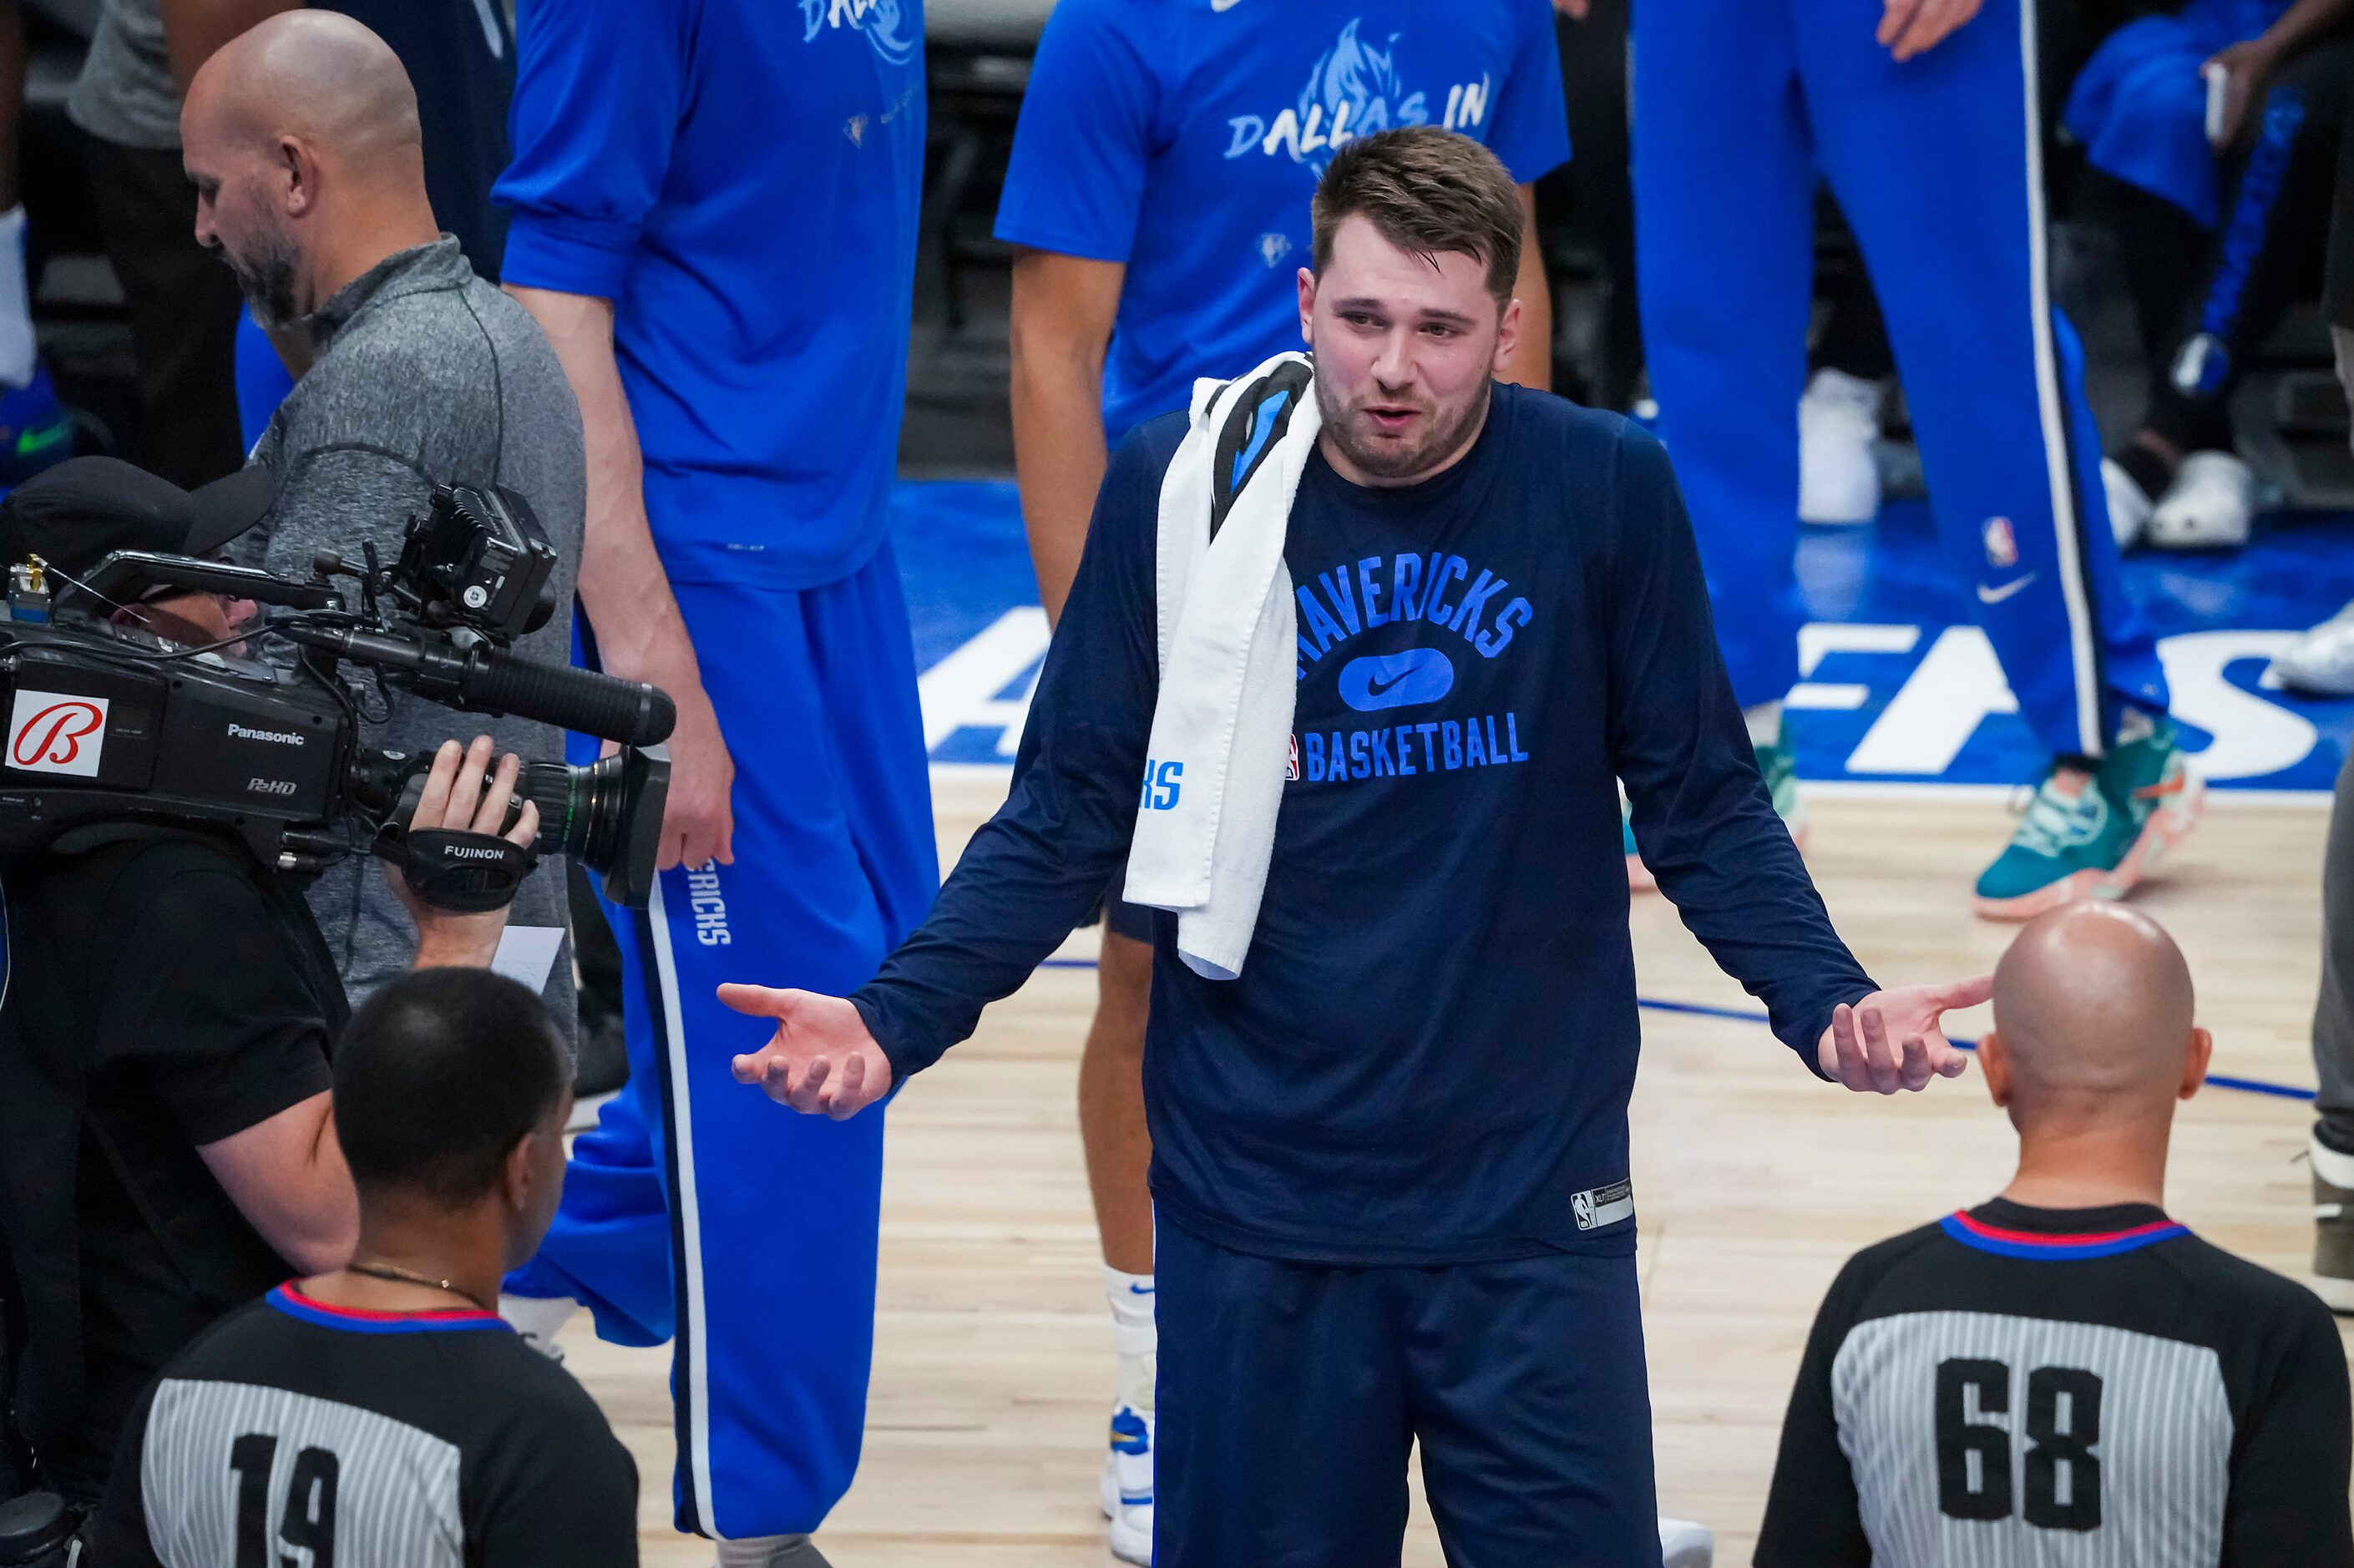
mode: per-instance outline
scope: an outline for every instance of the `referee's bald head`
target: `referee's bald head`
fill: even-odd
[[[1998,1095],[2020,1118],[2046,1109],[2128,1114],[2169,1102],[2195,1086],[2205,1065],[2204,1034],[2194,1026],[2194,990],[2187,963],[2172,938],[2148,916],[2116,904],[2085,901],[2051,911],[2026,925],[1997,966],[1994,987],[1995,1053],[2004,1065]]]

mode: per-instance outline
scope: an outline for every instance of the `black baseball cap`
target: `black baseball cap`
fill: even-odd
[[[275,503],[274,484],[266,468],[255,463],[190,492],[116,458],[89,455],[63,461],[28,479],[0,502],[0,567],[12,567],[36,554],[71,577],[84,577],[113,551],[134,550],[208,557],[262,520]]]

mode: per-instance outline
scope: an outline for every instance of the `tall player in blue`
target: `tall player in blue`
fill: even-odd
[[[1480,140],[1506,164],[1532,218],[1534,181],[1570,154],[1553,20],[1546,0],[1469,0],[1438,16],[1425,0],[1317,0],[1222,5],[1215,0],[1061,0],[1046,26],[1023,104],[994,232],[1017,248],[1012,305],[1012,414],[1023,507],[1044,606],[1056,619],[1069,592],[1110,448],[1142,420],[1187,407],[1195,377],[1232,376],[1300,343],[1296,273],[1310,248],[1309,196],[1336,150],[1363,135],[1402,124],[1438,124]],[[1079,1118],[1099,1230],[1119,1365],[1101,1495],[1116,1556],[1150,1561],[1153,1508],[1154,1245],[1141,1076],[1151,965],[1150,913],[1119,899],[1116,886],[1106,896],[1098,1004],[1080,1065]],[[1551,366],[1551,310],[1532,231],[1520,262],[1521,338],[1505,378],[1543,389]]]
[[[1977,908],[1997,918],[2022,918],[2076,897],[2121,895],[2197,819],[2198,786],[2179,751],[2153,641],[2125,598],[2103,497],[2098,437],[2081,389],[2081,351],[2049,296],[2033,1],[1945,0],[1646,0],[1635,11],[1634,158],[1642,320],[1661,429],[1690,503],[1728,670],[1762,754],[1779,749],[1780,699],[1797,678],[1797,636],[1803,616],[1793,565],[1798,472],[1797,405],[1805,376],[1815,184],[1825,178],[1856,232],[1905,383],[1945,558],[1966,585],[2028,724],[2054,758],[2010,843],[1978,881]]]
[[[861,1441],[873,1319],[882,1126],[778,1123],[731,1085],[729,1062],[745,1032],[713,999],[716,983],[753,957],[819,984],[860,983],[928,905],[938,885],[908,624],[885,525],[903,392],[926,110],[918,0],[828,5],[822,0],[524,0],[512,130],[514,157],[496,193],[513,214],[504,278],[546,330],[579,397],[591,458],[581,605],[603,667],[665,687],[679,704],[661,884],[626,949],[631,1084],[576,1149],[563,1209],[535,1260],[509,1283],[519,1324],[544,1333],[577,1299],[593,1308],[601,1336],[628,1344],[675,1339],[678,1527],[719,1539],[722,1568],[820,1562],[806,1539],[851,1481]],[[826,1202],[784,1214],[779,1192],[825,1193]]]

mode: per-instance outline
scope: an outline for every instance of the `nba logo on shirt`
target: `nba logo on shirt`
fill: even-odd
[[[93,778],[99,773],[110,699],[20,689],[14,697],[7,762],[16,769]]]
[[[1287,779],[1296,781],[1301,778],[1300,743],[1298,736],[1294,734],[1288,740],[1288,757],[1286,774]]]
[[[2018,555],[2013,527],[2009,519],[2003,516],[1995,516],[1988,519],[1981,527],[1985,554],[1990,567],[1998,570],[2009,568],[2017,564]]]

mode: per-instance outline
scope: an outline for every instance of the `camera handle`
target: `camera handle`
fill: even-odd
[[[85,580],[87,591],[112,604],[129,604],[159,587],[178,588],[302,610],[341,608],[340,597],[323,582],[298,583],[256,568],[143,551],[115,551],[104,558]]]
[[[429,905],[457,913],[484,913],[506,906],[538,861],[535,851],[494,835],[462,830],[419,830],[398,832],[389,828],[372,845],[372,853],[398,866],[412,893]]]

